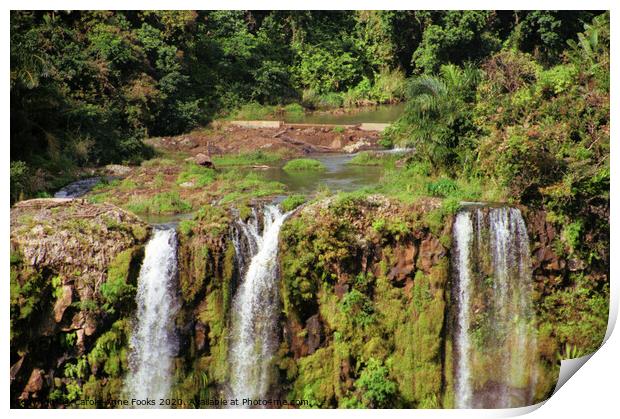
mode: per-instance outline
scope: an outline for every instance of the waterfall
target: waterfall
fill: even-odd
[[[457,215],[453,228],[454,232],[456,263],[454,265],[459,278],[456,284],[456,291],[458,308],[469,307],[470,303],[469,289],[470,279],[469,267],[470,251],[470,244],[472,240],[472,235],[473,229],[471,217],[469,212],[460,212]],[[470,350],[468,335],[470,321],[469,316],[469,310],[465,309],[460,309],[457,314],[457,325],[455,333],[456,337],[455,342],[457,365],[455,377],[456,388],[455,392],[456,408],[470,407],[471,402],[471,397],[470,368],[468,354]]]
[[[249,260],[251,258],[258,252],[258,244],[261,239],[258,216],[255,208],[252,208],[252,215],[245,222],[240,219],[236,213],[237,218],[233,224],[232,235],[232,239],[235,250],[237,266],[240,275],[244,275],[246,271]]]
[[[176,298],[175,283],[177,276],[177,237],[173,227],[156,228],[153,235],[146,247],[144,260],[140,271],[136,298],[137,306],[137,313],[131,336],[129,361],[131,370],[125,385],[125,391],[129,397],[139,400],[154,399],[158,405],[160,398],[170,398],[171,378],[173,374],[173,360],[178,348],[174,322],[179,306]]]
[[[233,300],[232,326],[230,356],[231,374],[231,398],[245,399],[243,398],[255,399],[265,396],[269,388],[271,362],[277,346],[278,289],[277,278],[277,259],[279,230],[288,214],[282,214],[276,206],[265,206],[263,232],[259,234],[259,224],[255,213],[246,223],[238,221],[233,238],[241,266],[246,259],[242,250],[243,242],[252,256],[247,268],[240,267],[240,272],[244,272],[244,277]]]
[[[529,242],[526,226],[519,210],[515,208],[495,208],[469,207],[458,213],[453,226],[454,249],[453,256],[453,292],[456,312],[453,330],[455,407],[462,408],[505,408],[529,405],[533,403],[536,380],[536,336],[534,328],[534,312],[532,304],[532,279]]]

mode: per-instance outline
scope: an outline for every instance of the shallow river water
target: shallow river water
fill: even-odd
[[[325,187],[329,188],[332,192],[341,191],[348,192],[377,184],[383,173],[383,168],[379,166],[359,166],[347,164],[355,156],[352,154],[319,154],[305,156],[320,161],[325,165],[326,170],[321,172],[287,172],[282,169],[284,164],[264,170],[265,175],[268,180],[281,182],[287,186],[289,193],[310,194]]]
[[[340,114],[336,114],[327,112],[313,112],[300,115],[288,115],[284,117],[284,122],[295,123],[320,124],[333,124],[340,125],[366,123],[389,123],[394,121],[402,115],[406,106],[402,103],[393,105],[381,105],[377,106],[360,108],[352,111]]]

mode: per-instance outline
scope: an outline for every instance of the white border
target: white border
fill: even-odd
[[[587,2],[553,0],[537,1],[532,0],[499,2],[495,0],[468,1],[444,0],[410,2],[389,0],[380,1],[358,0],[272,1],[257,0],[252,2],[236,0],[197,1],[127,0],[38,1],[25,0],[6,5],[3,17],[4,26],[1,56],[8,74],[10,69],[9,54],[9,9],[134,9],[251,9],[256,10],[287,9],[346,10],[361,9],[428,9],[432,10],[455,9],[524,10],[543,9],[571,9],[612,10],[612,68],[612,121],[618,121],[615,103],[619,88],[614,83],[618,68],[615,61],[617,48],[614,33],[618,27],[617,9],[611,1],[591,0]],[[609,418],[616,409],[620,368],[616,354],[620,353],[620,339],[616,333],[611,335],[606,344],[549,401],[528,416],[534,418],[568,417],[583,418]],[[533,409],[523,409],[475,410],[391,410],[386,412],[375,410],[360,411],[346,410],[263,410],[241,411],[209,410],[148,411],[149,417],[194,416],[225,417],[247,415],[259,417],[289,417],[293,415],[301,417],[373,417],[385,414],[412,417],[447,417],[480,418],[514,416]],[[1,374],[0,394],[3,406],[12,417],[82,417],[85,413],[94,417],[105,417],[111,413],[124,417],[144,416],[146,411],[115,410],[111,412],[104,410],[9,410],[9,343],[9,308],[7,303],[5,308],[2,331],[1,359],[5,360],[5,372]],[[5,222],[2,227],[4,235],[0,250],[4,280],[0,289],[0,301],[7,301],[9,297],[8,267],[9,263],[9,167],[10,145],[9,84],[7,79],[1,86],[4,101],[1,116],[5,134],[0,146],[3,158],[0,163],[5,174],[1,180],[2,200],[1,209]],[[618,263],[614,262],[618,255],[612,240],[611,259],[611,291],[610,326],[614,323],[618,313],[618,292],[617,279]],[[615,165],[618,161],[616,147],[612,146],[611,155],[612,178],[616,179]],[[611,219],[616,220],[620,215],[612,200]],[[618,237],[619,230],[612,220],[611,227],[611,237]],[[617,182],[612,182],[612,196],[618,196]],[[618,138],[612,138],[612,145]]]

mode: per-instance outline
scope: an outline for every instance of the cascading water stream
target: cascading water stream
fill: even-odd
[[[453,335],[455,362],[455,406],[459,408],[505,408],[523,406],[533,403],[534,393],[537,378],[536,355],[536,336],[533,325],[534,319],[532,300],[532,280],[529,241],[525,224],[519,210],[514,208],[486,208],[477,207],[465,209],[457,214],[453,228],[454,246],[453,258],[454,274],[453,289],[456,311]]]
[[[277,346],[278,287],[277,282],[277,272],[278,236],[282,225],[289,213],[282,214],[276,206],[264,206],[264,228],[260,235],[256,213],[247,223],[239,222],[232,237],[241,265],[245,258],[241,248],[243,242],[253,257],[246,269],[240,265],[240,272],[245,272],[244,278],[239,287],[233,301],[231,345],[230,350],[231,380],[231,398],[245,399],[243,398],[255,399],[265,396],[270,386],[270,374],[271,362]],[[243,241],[238,235],[243,235]]]
[[[136,300],[137,304],[137,311],[131,337],[129,362],[131,371],[125,384],[125,391],[130,399],[133,398],[138,400],[155,399],[157,404],[160,398],[168,398],[173,374],[173,358],[177,353],[178,345],[175,329],[174,320],[179,308],[175,290],[175,282],[177,278],[177,237],[173,227],[156,227],[153,235],[146,247],[144,259],[139,276]]]
[[[470,307],[470,274],[469,269],[470,251],[472,238],[473,228],[471,217],[469,212],[461,212],[457,214],[453,228],[454,232],[456,255],[456,261],[455,266],[458,273],[458,280],[456,284],[456,291],[458,307]],[[455,399],[457,408],[470,407],[472,394],[470,380],[470,367],[468,354],[470,349],[470,344],[468,336],[470,325],[469,310],[459,310],[457,314],[457,320],[455,345],[457,358]]]

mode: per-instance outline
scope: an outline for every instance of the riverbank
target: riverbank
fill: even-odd
[[[343,126],[339,125],[331,127],[311,125],[303,127],[285,124],[262,127],[258,124],[250,126],[241,126],[229,123],[214,123],[211,128],[196,130],[184,135],[173,137],[163,137],[147,139],[146,143],[155,148],[169,153],[186,152],[194,156],[200,153],[210,156],[218,156],[226,154],[243,153],[258,151],[276,153],[286,156],[296,156],[310,153],[325,152],[342,152],[351,153],[359,151],[382,148],[379,143],[381,137],[380,132],[363,130],[356,126]]]

